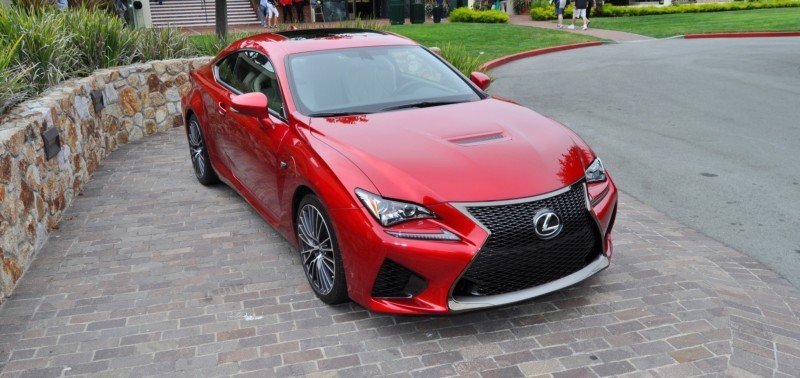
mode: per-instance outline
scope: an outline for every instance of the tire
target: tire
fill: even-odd
[[[195,115],[191,115],[188,122],[187,135],[192,163],[197,180],[204,185],[211,185],[219,183],[219,179],[211,164],[209,157],[207,148],[201,126],[199,121]]]
[[[295,222],[295,228],[297,235],[302,267],[312,289],[320,300],[328,304],[337,304],[349,301],[345,273],[336,236],[329,217],[319,198],[312,193],[304,197],[299,205]]]

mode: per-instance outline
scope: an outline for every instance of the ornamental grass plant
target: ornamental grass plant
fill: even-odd
[[[131,30],[136,38],[134,61],[142,61],[159,60],[190,57],[198,54],[192,45],[188,36],[173,27],[162,27],[160,28],[155,28],[135,29]]]
[[[84,0],[75,2],[70,9],[62,11],[53,6],[51,1],[41,0],[16,0],[9,6],[0,6],[0,100],[0,115],[28,97],[34,97],[51,86],[72,78],[85,76],[98,69],[152,60],[194,56],[196,53],[185,34],[174,28],[134,29],[127,27],[124,21],[108,9],[109,0]]]
[[[101,11],[93,11],[86,8],[78,8],[65,12],[60,12],[65,21],[65,30],[71,31],[72,36],[71,41],[77,49],[81,69],[85,71],[79,73],[83,75],[88,74],[97,69],[129,64],[135,59],[136,39],[136,34],[127,29],[124,21],[120,18]]]
[[[27,94],[25,89],[27,85],[25,80],[27,76],[29,68],[18,64],[14,64],[13,59],[23,37],[19,37],[14,41],[8,41],[5,33],[0,41],[0,115],[15,104],[23,100]]]
[[[472,72],[480,71],[483,72],[487,71],[482,66],[483,63],[479,56],[470,53],[462,45],[458,44],[447,43],[440,47],[440,55],[449,62],[466,76],[469,77]]]
[[[21,38],[19,46],[14,50],[15,54],[11,59],[11,66],[26,66],[31,68],[26,75],[30,78],[30,86],[27,90],[28,95],[33,95],[46,88],[74,76],[78,73],[87,71],[77,63],[79,63],[77,48],[73,42],[71,33],[65,32],[66,24],[66,18],[53,7],[47,7],[26,9],[18,7],[5,7],[4,11],[0,15],[0,28],[6,37],[11,41]]]

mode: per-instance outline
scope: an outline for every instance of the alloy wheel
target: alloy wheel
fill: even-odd
[[[305,273],[314,290],[323,295],[330,293],[334,286],[336,275],[336,263],[334,247],[329,226],[319,210],[311,204],[305,204],[298,213],[297,231],[301,257]]]
[[[196,118],[192,117],[189,124],[189,133],[188,137],[189,141],[191,158],[195,172],[198,178],[204,177],[207,168],[207,164],[205,150],[205,145],[200,127],[199,121]]]

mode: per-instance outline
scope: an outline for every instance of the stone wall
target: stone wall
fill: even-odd
[[[189,89],[188,74],[191,69],[207,62],[209,58],[161,61],[97,71],[90,77],[68,81],[47,91],[46,96],[20,104],[7,115],[0,118],[0,261],[0,303],[10,295],[17,282],[47,239],[49,231],[58,227],[63,212],[80,192],[105,157],[121,145],[169,128],[182,126],[180,99]],[[57,155],[47,160],[42,135],[49,127],[57,130],[61,148]]]

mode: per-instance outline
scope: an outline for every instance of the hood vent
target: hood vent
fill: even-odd
[[[501,132],[492,132],[488,133],[476,134],[470,135],[457,137],[449,139],[449,141],[459,145],[465,146],[469,146],[476,145],[510,139]]]

